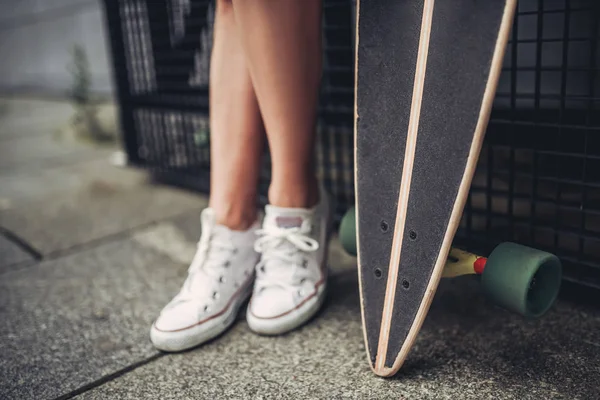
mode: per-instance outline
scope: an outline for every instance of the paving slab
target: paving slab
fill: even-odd
[[[66,122],[73,114],[74,109],[70,103],[66,101],[54,101],[45,99],[29,97],[0,96],[0,140],[9,139],[14,139],[22,137],[43,136],[51,136],[54,130]]]
[[[77,141],[72,137],[63,137],[55,133],[65,126],[74,111],[69,103],[30,99],[0,98],[0,226],[12,232],[43,256],[63,251],[177,215],[187,210],[200,208],[207,202],[195,193],[171,188],[151,182],[146,171],[114,167],[110,162],[111,149]]]
[[[82,143],[77,143],[60,140],[52,136],[48,131],[46,135],[32,136],[25,136],[12,139],[0,140],[0,170],[7,170],[41,168],[49,166],[67,165],[89,160],[93,158],[98,158],[102,155],[95,149]]]
[[[17,244],[0,233],[0,271],[13,265],[30,261],[34,261],[34,257],[29,253],[23,249]]]
[[[177,290],[187,271],[187,266],[132,238],[126,240],[108,243],[96,248],[38,264],[26,269],[5,273],[0,281],[0,341],[0,399],[52,399],[156,354],[149,340],[149,327],[156,314]],[[145,233],[151,235],[153,227]]]
[[[42,168],[49,165],[66,165],[101,156],[95,147],[81,141],[73,140],[73,138],[62,138],[60,134],[61,130],[67,123],[73,114],[73,108],[68,102],[46,101],[27,99],[16,99],[4,100],[0,99],[0,171],[7,170]]]
[[[128,168],[120,168],[110,165],[108,158],[38,171],[18,171],[8,174],[0,174],[0,196],[4,205],[0,209],[0,225],[15,233],[43,255],[61,251],[139,227],[157,221],[181,214],[188,210],[199,210],[206,205],[206,198],[195,193],[152,183],[145,171]]]
[[[189,352],[166,356],[80,395],[79,399],[134,399],[149,398],[172,399],[192,398],[287,399],[417,399],[583,399],[596,398],[600,374],[600,310],[562,301],[542,320],[529,321],[494,307],[484,299],[475,280],[461,279],[443,282],[412,353],[400,374],[392,379],[382,379],[373,375],[367,364],[361,326],[356,271],[349,268],[341,268],[331,279],[332,291],[324,311],[306,327],[281,337],[263,337],[254,335],[241,320],[234,329],[213,342]]]

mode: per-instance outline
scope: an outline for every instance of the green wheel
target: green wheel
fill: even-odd
[[[553,304],[558,294],[562,278],[562,268],[559,259],[552,254],[513,243],[502,243],[489,256],[482,274],[482,287],[487,296],[499,306],[527,317],[536,318],[544,314]]]
[[[339,230],[339,235],[342,246],[346,252],[353,256],[357,256],[356,229],[356,218],[355,207],[351,207],[346,213],[342,219]]]

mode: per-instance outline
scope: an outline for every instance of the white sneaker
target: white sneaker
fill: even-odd
[[[240,307],[251,294],[254,275],[254,268],[259,259],[259,254],[253,249],[259,222],[245,232],[234,231],[215,223],[214,212],[210,209],[205,209],[201,215],[202,231],[197,252],[189,268],[188,276],[181,290],[163,310],[151,329],[151,340],[158,349],[165,351],[180,351],[194,347],[219,335],[231,326],[235,320]]]
[[[330,219],[330,203],[327,194],[321,189],[321,202],[312,209],[284,208],[268,205],[262,229],[257,232],[261,237],[257,240],[255,249],[262,254],[261,261],[257,264],[255,285],[247,312],[247,322],[252,330],[261,334],[281,334],[299,327],[311,318],[321,307],[325,298],[327,283],[327,275],[326,260]]]

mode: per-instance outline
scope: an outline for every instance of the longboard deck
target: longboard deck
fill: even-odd
[[[363,325],[368,357],[373,371],[380,376],[393,376],[400,368],[413,344],[434,296],[451,243],[459,223],[481,147],[516,6],[516,1],[462,0],[379,1],[357,0],[355,160],[359,278]]]

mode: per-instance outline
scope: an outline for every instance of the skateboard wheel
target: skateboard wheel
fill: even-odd
[[[562,276],[562,269],[560,261],[555,255],[513,243],[504,243],[495,248],[489,257],[482,274],[482,286],[486,295],[499,306],[527,317],[536,318],[541,316],[552,306],[559,292]]]
[[[357,255],[356,232],[356,218],[355,207],[350,207],[342,219],[340,225],[339,235],[342,246],[347,253],[351,255],[356,256]]]

